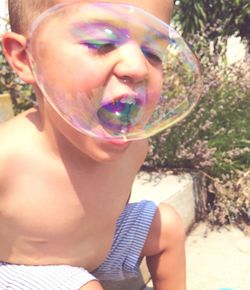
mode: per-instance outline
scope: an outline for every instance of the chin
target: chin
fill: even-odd
[[[114,161],[116,161],[120,158],[126,153],[130,146],[131,142],[119,141],[102,140],[93,138],[94,137],[86,136],[86,135],[78,139],[77,142],[72,142],[72,138],[71,141],[72,145],[79,150],[82,154],[83,155],[89,159],[101,163],[106,163]]]
[[[61,142],[60,143],[65,145],[64,148],[66,152],[73,152],[80,158],[82,157],[86,159],[95,161],[101,163],[111,162],[117,160],[123,156],[129,147],[132,141],[114,140],[104,140],[92,137],[76,130],[71,125],[63,121],[57,114],[55,119],[54,113],[53,118],[54,126],[59,133],[57,136]],[[63,140],[59,137],[63,136]]]
[[[95,153],[94,155],[97,157],[98,155],[98,159],[94,158],[96,161],[103,162],[110,162],[115,161],[122,157],[127,151],[131,143],[131,142],[102,141],[98,141],[97,144],[96,148]]]

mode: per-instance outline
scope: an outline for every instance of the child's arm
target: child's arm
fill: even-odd
[[[157,290],[186,290],[185,263],[185,240],[186,236],[183,224],[178,214],[169,206],[167,204],[161,203],[157,211],[154,219],[146,242],[143,250],[142,255],[147,257],[147,264],[153,281],[154,289]]]

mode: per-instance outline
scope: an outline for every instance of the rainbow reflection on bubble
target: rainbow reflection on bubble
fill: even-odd
[[[99,138],[114,140],[133,140],[146,138],[158,133],[171,126],[185,117],[192,109],[198,100],[202,89],[202,81],[199,65],[195,56],[185,42],[175,30],[154,16],[139,8],[130,5],[99,2],[95,3],[86,3],[82,1],[76,1],[69,4],[60,4],[53,7],[42,14],[34,21],[30,34],[28,49],[34,74],[45,99],[63,119],[80,132]]]

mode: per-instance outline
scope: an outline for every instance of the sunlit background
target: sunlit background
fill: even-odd
[[[0,33],[3,33],[5,26],[3,19],[5,19],[7,15],[7,1],[3,0],[5,1],[2,0],[0,3]]]

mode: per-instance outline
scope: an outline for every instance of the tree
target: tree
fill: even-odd
[[[249,47],[250,49],[250,0],[181,0],[175,1],[176,7],[174,17],[174,21],[181,29],[184,37],[188,38],[193,34],[208,30],[207,34],[210,40],[215,41],[219,38],[227,38],[232,35],[240,36],[242,39],[247,41]]]

